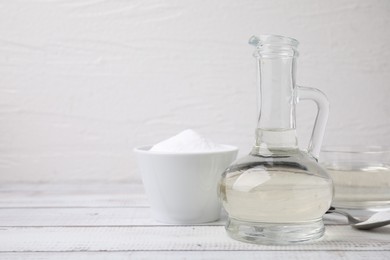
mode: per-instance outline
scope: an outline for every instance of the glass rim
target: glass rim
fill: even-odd
[[[350,153],[365,154],[375,154],[386,153],[390,153],[390,146],[386,145],[371,145],[367,146],[363,145],[339,145],[341,146],[335,145],[330,145],[328,146],[323,146],[321,149],[321,153],[345,153],[352,154]]]
[[[282,44],[289,45],[295,47],[299,46],[299,41],[291,37],[284,36],[280,35],[262,34],[258,36],[254,35],[249,39],[249,43],[253,45],[260,46],[266,44]]]

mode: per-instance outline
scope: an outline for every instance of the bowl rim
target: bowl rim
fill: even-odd
[[[132,150],[136,153],[146,154],[165,155],[174,155],[178,156],[183,155],[193,155],[214,154],[221,154],[225,153],[238,152],[239,148],[232,145],[220,144],[218,145],[222,147],[225,149],[210,151],[205,151],[185,152],[174,152],[168,151],[170,152],[154,151],[150,151],[153,145],[144,145],[136,147]]]

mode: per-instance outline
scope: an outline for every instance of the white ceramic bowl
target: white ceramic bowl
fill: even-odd
[[[136,155],[139,168],[147,195],[151,204],[152,215],[155,220],[166,223],[181,224],[191,224],[215,221],[220,217],[221,205],[218,197],[217,186],[223,172],[235,159],[238,151],[237,147],[227,145],[223,145],[223,150],[208,152],[186,153],[171,153],[150,151],[151,146],[146,146],[135,148],[134,151]]]

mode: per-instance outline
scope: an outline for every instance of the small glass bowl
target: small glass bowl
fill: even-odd
[[[334,197],[332,205],[337,208],[372,210],[381,210],[390,209],[390,147],[386,146],[370,146],[366,147],[362,146],[329,146],[322,149],[320,156],[320,162],[327,170],[333,180],[334,188]]]

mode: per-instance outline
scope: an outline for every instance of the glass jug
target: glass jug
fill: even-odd
[[[255,133],[256,141],[250,154],[236,161],[225,171],[220,182],[219,193],[224,207],[228,214],[226,229],[229,235],[233,238],[241,241],[264,244],[286,244],[306,241],[321,238],[324,232],[322,217],[330,207],[333,195],[333,186],[330,177],[317,161],[328,115],[329,104],[325,95],[317,89],[297,86],[295,82],[296,59],[298,55],[297,49],[298,41],[287,37],[272,35],[265,35],[258,37],[252,36],[248,42],[256,47],[254,54],[257,61],[258,73],[258,125]],[[295,108],[298,101],[307,99],[312,100],[317,104],[318,112],[307,152],[298,149],[296,130]]]

